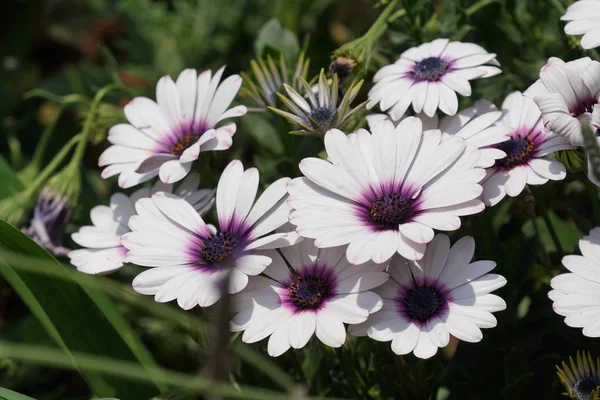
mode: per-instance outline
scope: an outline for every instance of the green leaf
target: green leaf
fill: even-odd
[[[15,172],[2,156],[0,156],[0,180],[2,183],[0,186],[0,199],[8,197],[24,189],[24,186],[17,176]]]
[[[53,259],[43,260],[12,252],[2,252],[0,256],[18,271],[38,275],[42,279],[46,277],[68,281],[74,280],[87,291],[91,288],[98,288],[108,295],[132,306],[137,307],[153,315],[157,318],[179,326],[191,333],[206,336],[207,327],[201,321],[192,314],[184,311],[177,307],[172,307],[166,304],[155,302],[153,298],[146,296],[142,296],[132,290],[131,286],[104,277],[82,274],[77,272],[66,274],[60,270],[53,269],[55,261]],[[244,361],[262,372],[278,385],[289,391],[293,391],[297,386],[294,380],[274,363],[271,358],[245,344],[235,343],[231,349]],[[161,381],[159,376],[156,381]]]
[[[549,217],[550,221],[557,233],[559,241],[562,246],[564,251],[570,253],[574,251],[578,245],[578,242],[584,235],[577,227],[576,225],[565,221],[552,212],[549,212]],[[556,252],[557,250],[549,230],[542,217],[538,217],[533,220],[529,220],[522,226],[522,231],[526,236],[533,237],[535,234],[534,223],[537,227],[540,233],[540,236],[544,246],[548,252]]]
[[[294,32],[281,26],[281,25],[277,19],[273,18],[266,23],[259,31],[254,45],[257,56],[261,57],[264,51],[269,47],[279,52],[282,52],[287,60],[295,60],[300,50],[299,42]]]
[[[4,388],[0,388],[0,399],[5,400],[35,400],[35,399],[25,395],[9,390]]]
[[[53,261],[54,273],[65,275],[64,279],[52,277],[40,277],[39,275],[20,271],[18,272],[0,256],[0,273],[20,296],[51,337],[69,357],[72,351],[80,351],[142,363],[146,369],[155,366],[151,356],[108,298],[97,289],[82,289],[74,280],[69,278],[71,272],[20,231],[0,220],[0,238],[1,248],[46,261]],[[147,398],[157,393],[157,389],[147,384],[135,384],[82,369],[81,372],[95,395],[116,396],[127,398]]]
[[[249,135],[255,139],[261,147],[265,148],[274,155],[281,155],[284,151],[284,147],[280,135],[272,125],[264,118],[260,116],[252,114],[248,114],[241,121]]]
[[[213,382],[201,376],[186,374],[161,368],[152,368],[153,375],[157,377],[162,382],[196,393],[202,393],[216,397],[227,398],[267,400],[281,400],[298,399],[309,400],[317,398],[291,393],[283,393],[265,389],[239,385],[235,387],[228,384]],[[74,368],[68,357],[56,350],[44,346],[28,345],[4,341],[0,341],[0,356],[40,365],[62,368]],[[123,377],[133,381],[148,382],[150,378],[148,373],[137,364],[117,359],[83,353],[73,353],[73,358],[83,368],[103,374]],[[123,397],[127,399],[139,399],[147,397],[139,393],[133,396]]]
[[[498,0],[480,0],[465,10],[465,14],[468,16],[471,16],[483,8],[491,4],[501,2]]]

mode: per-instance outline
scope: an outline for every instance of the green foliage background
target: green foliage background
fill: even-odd
[[[228,380],[223,384],[210,383],[215,338],[211,324],[218,314],[213,310],[180,311],[175,304],[155,304],[152,298],[135,294],[128,284],[141,268],[128,266],[109,278],[84,276],[67,264],[59,263],[10,225],[0,222],[0,387],[0,398],[25,399],[11,390],[38,399],[85,399],[98,397],[181,399],[206,398],[281,399],[307,396],[368,399],[559,399],[562,391],[553,366],[582,348],[600,356],[600,342],[584,337],[578,329],[568,328],[554,312],[547,294],[551,277],[565,271],[559,262],[563,254],[577,252],[577,241],[600,221],[591,201],[597,190],[586,187],[582,173],[571,174],[564,181],[537,187],[467,220],[459,231],[451,233],[453,241],[466,234],[476,237],[476,259],[492,259],[509,282],[499,293],[509,305],[506,311],[497,314],[499,327],[485,331],[483,341],[476,344],[459,343],[455,352],[446,351],[427,361],[393,355],[388,343],[351,337],[340,350],[329,349],[313,339],[307,347],[272,360],[266,356],[266,344],[244,345],[236,335],[231,339]],[[134,94],[152,97],[157,78],[168,73],[174,77],[184,68],[215,69],[226,63],[228,74],[250,70],[250,59],[280,52],[294,60],[307,37],[312,76],[328,66],[330,53],[345,42],[363,35],[382,10],[374,0],[13,0],[0,4],[3,34],[0,44],[0,152],[0,198],[6,198],[31,182],[20,182],[15,173],[25,167],[57,106],[47,99],[24,99],[24,93],[35,88],[57,95],[78,94],[91,98],[99,88],[119,78]],[[551,55],[570,60],[587,55],[599,60],[597,52],[583,53],[576,39],[565,37],[560,17],[570,0],[402,0],[387,31],[375,48],[372,70],[395,59],[405,49],[439,37],[474,42],[497,54],[504,73],[496,77],[473,82],[473,96],[461,99],[461,109],[484,97],[499,105],[510,91],[526,89],[538,76],[539,69]],[[297,161],[323,151],[320,139],[286,135],[290,128],[281,118],[268,114],[254,114],[241,118],[231,151],[210,153],[201,166],[204,186],[214,186],[223,167],[234,157],[259,168],[264,185],[282,176],[298,176]],[[108,121],[97,118],[84,163],[82,195],[67,233],[89,223],[89,208],[108,202],[109,195],[118,190],[115,180],[102,181],[96,160],[104,148]],[[87,111],[86,104],[72,107],[60,121],[47,154],[46,163],[80,128]],[[105,102],[120,107],[129,98],[111,94]],[[364,101],[373,71],[369,72],[359,100]],[[116,107],[110,117],[123,118]]]

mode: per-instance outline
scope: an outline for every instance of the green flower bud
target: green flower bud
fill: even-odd
[[[565,167],[568,173],[574,173],[581,172],[584,168],[586,163],[584,155],[582,149],[576,149],[572,150],[561,150],[556,152],[555,155],[556,159],[566,166]]]

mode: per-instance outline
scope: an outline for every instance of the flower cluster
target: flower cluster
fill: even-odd
[[[492,77],[501,73],[496,55],[475,44],[438,39],[403,52],[395,62],[378,70],[365,102],[351,108],[363,82],[340,85],[340,80],[321,71],[314,87],[305,78],[308,66],[302,55],[292,79],[283,60],[278,70],[271,59],[252,66],[260,87],[251,83],[251,96],[263,112],[271,110],[302,129],[291,133],[322,137],[325,153],[299,161],[300,177],[284,177],[261,189],[257,168],[244,169],[240,160],[232,160],[221,173],[216,190],[199,188],[200,178],[191,168],[202,162],[200,152],[230,149],[237,126],[224,120],[245,115],[246,106],[232,106],[243,78],[235,74],[221,81],[224,72],[184,70],[176,81],[164,76],[157,84],[156,101],[136,97],[124,109],[129,123],[113,126],[107,138],[112,145],[99,157],[104,179],[117,174],[120,187],[128,188],[159,176],[153,188],[143,188],[130,195],[115,193],[107,206],[96,206],[91,213],[92,224],[72,235],[73,241],[85,248],[70,252],[71,263],[84,273],[110,273],[129,263],[149,268],[133,279],[133,289],[160,302],[176,301],[180,308],[209,307],[225,294],[232,295],[231,331],[243,331],[242,340],[250,344],[268,337],[268,353],[273,357],[305,346],[313,335],[329,347],[342,347],[348,333],[391,343],[392,352],[430,358],[453,337],[465,342],[482,341],[482,328],[493,328],[497,322],[492,313],[506,309],[506,303],[492,292],[507,284],[502,276],[491,273],[497,263],[489,260],[473,261],[475,240],[467,235],[451,243],[450,237],[435,231],[457,231],[465,218],[499,203],[506,196],[516,197],[529,186],[565,179],[567,169],[551,153],[584,146],[581,123],[600,128],[600,63],[587,58],[566,62],[552,57],[540,72],[540,79],[523,92],[510,92],[499,109],[484,98],[459,111],[457,94],[471,96],[470,80]],[[552,279],[554,308],[570,326],[582,327],[586,336],[600,337],[600,322],[596,319],[599,300],[600,227],[580,242],[582,256],[566,256],[562,262],[572,272]],[[378,104],[383,114],[367,115],[368,129],[348,131],[346,123]],[[573,4],[565,17],[569,34],[587,31],[576,23],[581,9]],[[594,28],[584,36],[584,46],[596,45]],[[289,111],[276,110],[277,97]],[[211,222],[213,202],[216,207],[216,219]],[[411,103],[414,116],[407,115]]]

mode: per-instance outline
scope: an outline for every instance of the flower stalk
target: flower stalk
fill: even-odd
[[[360,79],[366,75],[370,61],[373,45],[384,34],[387,29],[389,17],[395,9],[399,0],[392,0],[365,34],[361,37],[344,44],[333,52],[331,57],[330,72],[337,74],[343,82],[347,76],[354,74],[354,79]]]

